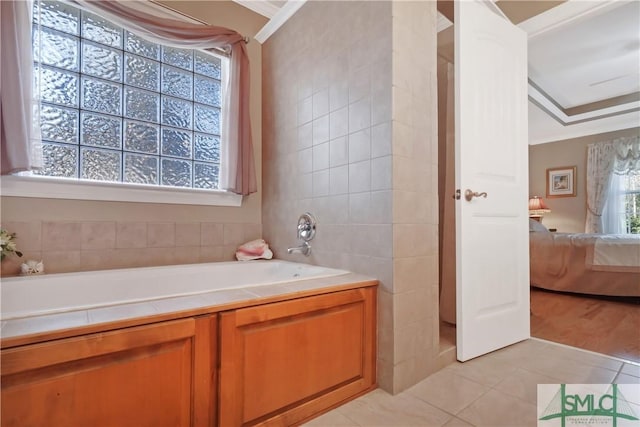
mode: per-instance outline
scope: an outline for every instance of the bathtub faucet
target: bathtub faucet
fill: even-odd
[[[315,237],[316,229],[316,221],[312,214],[306,212],[299,217],[297,227],[297,238],[302,241],[301,246],[293,247],[287,249],[288,254],[296,253],[300,253],[306,256],[309,256],[311,252],[311,246],[309,242],[311,240]]]
[[[307,241],[303,241],[301,245],[296,247],[292,247],[287,249],[288,254],[296,253],[298,252],[306,256],[309,256],[311,252],[311,246]]]

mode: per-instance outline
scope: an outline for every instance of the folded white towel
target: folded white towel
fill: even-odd
[[[260,259],[270,259],[274,256],[268,245],[263,239],[258,239],[245,243],[238,248],[235,255],[236,255],[237,260],[242,261]]]

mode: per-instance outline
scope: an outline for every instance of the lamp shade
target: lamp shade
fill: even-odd
[[[551,212],[551,210],[547,207],[542,198],[538,196],[534,196],[529,199],[528,207],[530,215],[539,215]]]

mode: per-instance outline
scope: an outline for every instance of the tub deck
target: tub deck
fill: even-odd
[[[120,299],[114,302],[112,298],[107,304],[72,307],[67,304],[62,310],[55,308],[44,312],[36,311],[29,315],[2,320],[0,324],[0,347],[5,348],[114,329],[212,313],[315,295],[324,294],[349,289],[377,285],[377,280],[370,277],[339,270],[327,269],[313,270],[316,276],[296,272],[296,268],[314,267],[295,263],[277,261],[287,268],[287,277],[281,277],[279,281],[271,283],[261,283],[232,287],[226,286],[216,289],[190,289],[190,293],[156,295],[133,301]],[[3,312],[7,303],[5,296],[5,279],[2,281],[2,302]],[[176,266],[174,267],[154,267],[149,270],[166,272],[165,268],[186,267],[192,266]],[[30,314],[18,310],[11,311],[8,307],[9,313]],[[110,273],[116,270],[92,273],[95,274]],[[82,273],[71,273],[71,275],[82,275]],[[49,276],[69,276],[69,274]],[[139,269],[132,269],[139,273]]]

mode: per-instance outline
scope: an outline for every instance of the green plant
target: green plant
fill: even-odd
[[[15,242],[16,234],[14,233],[10,233],[3,229],[0,229],[0,239],[1,253],[0,260],[2,260],[8,255],[14,252],[17,256],[22,257],[22,253],[18,250]]]

